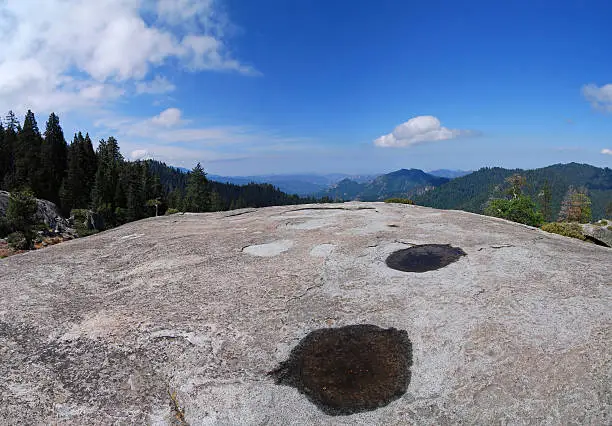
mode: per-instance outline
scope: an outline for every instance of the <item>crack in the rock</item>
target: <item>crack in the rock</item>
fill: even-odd
[[[370,207],[359,206],[350,208],[346,207],[307,207],[289,210],[282,213],[287,213],[308,210],[344,210],[348,211],[369,210],[376,210],[376,208],[374,207]]]
[[[481,289],[479,290],[471,297],[475,298],[481,294],[485,293],[485,289]]]
[[[408,245],[415,246],[419,244],[408,242],[406,242],[401,240],[395,239],[394,242],[396,243]]]
[[[307,288],[306,289],[304,292],[296,296],[294,296],[288,299],[286,303],[292,302],[291,301],[299,299],[303,297],[311,290],[322,287],[324,285],[324,281],[322,279],[321,282],[318,284],[316,284]]]
[[[502,244],[500,245],[492,245],[488,247],[482,247],[477,250],[477,251],[481,251],[485,249],[486,248],[499,249],[504,248],[508,248],[515,247],[514,245],[510,244]]]
[[[255,210],[250,210],[246,211],[235,213],[225,215],[224,218],[230,217],[234,217],[246,214],[255,212]]]

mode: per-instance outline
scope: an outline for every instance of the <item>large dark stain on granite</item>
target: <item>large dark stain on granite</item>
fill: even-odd
[[[410,382],[412,359],[412,346],[406,331],[393,328],[383,329],[374,325],[362,324],[335,328],[315,330],[307,335],[291,352],[289,358],[276,369],[268,374],[275,378],[276,384],[295,387],[320,409],[328,415],[348,415],[360,412],[369,411],[385,406],[399,398],[405,393]]]
[[[396,251],[389,255],[386,260],[387,267],[405,272],[415,272],[420,273],[439,269],[459,260],[461,257],[467,254],[460,248],[449,245],[435,244],[427,244],[425,245],[417,245],[409,248]]]

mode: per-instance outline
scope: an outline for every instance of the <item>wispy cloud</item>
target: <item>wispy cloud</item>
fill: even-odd
[[[393,132],[382,136],[374,140],[374,144],[379,147],[406,147],[418,144],[453,139],[462,136],[475,136],[477,132],[470,130],[450,129],[442,126],[440,120],[433,116],[417,116],[401,124],[394,129]]]
[[[168,108],[160,113],[159,115],[155,116],[149,120],[149,123],[156,126],[160,126],[168,128],[177,126],[183,124],[184,122],[181,117],[183,112],[177,108]]]
[[[153,80],[147,81],[137,82],[135,86],[136,92],[138,94],[148,94],[157,95],[169,93],[175,90],[176,86],[167,80],[165,76],[156,75]]]
[[[94,122],[99,134],[112,134],[118,138],[123,151],[133,159],[153,158],[173,164],[190,166],[197,161],[204,163],[240,160],[276,156],[301,152],[323,152],[326,148],[312,139],[289,137],[271,130],[248,126],[206,126],[197,124],[197,120],[184,118],[181,110],[177,108],[169,108],[152,117],[123,117],[110,114]]]
[[[213,0],[107,0],[100,2],[85,0],[47,0],[33,3],[25,1],[10,0],[0,2],[0,37],[2,44],[0,51],[0,110],[24,109],[65,111],[104,104],[126,95],[147,93],[158,94],[170,92],[175,88],[163,75],[150,76],[151,71],[171,61],[184,69],[191,71],[209,70],[234,72],[248,75],[257,74],[256,70],[234,58],[227,47],[226,30],[229,22],[216,8]]]
[[[612,149],[608,149],[606,148],[601,150],[601,154],[610,155],[612,155]]]
[[[586,100],[590,102],[593,107],[597,109],[609,112],[612,112],[612,84],[606,84],[602,86],[598,86],[594,84],[588,84],[582,87],[582,93]]]

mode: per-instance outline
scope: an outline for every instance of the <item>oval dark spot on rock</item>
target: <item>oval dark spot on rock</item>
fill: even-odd
[[[363,324],[335,328],[315,330],[306,336],[292,351],[288,359],[275,370],[267,374],[274,377],[277,384],[295,387],[320,409],[328,415],[344,415],[373,410],[386,405],[402,396],[406,392],[411,376],[410,368],[412,364],[412,346],[406,331],[393,328],[383,329],[374,325]]]
[[[405,272],[418,272],[418,273],[440,269],[458,260],[467,254],[460,248],[450,246],[452,245],[432,244],[419,245],[396,251],[387,257],[386,262],[387,266],[393,269]]]

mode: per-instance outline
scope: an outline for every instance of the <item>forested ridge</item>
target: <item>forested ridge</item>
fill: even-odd
[[[100,141],[96,150],[88,133],[77,132],[67,144],[58,115],[51,113],[42,132],[39,128],[34,113],[29,109],[22,124],[11,110],[0,124],[0,189],[8,191],[31,191],[35,197],[51,201],[58,205],[66,216],[75,209],[89,209],[101,215],[106,228],[172,210],[203,212],[248,207],[258,207],[315,202],[314,198],[301,198],[296,195],[289,195],[268,184],[233,185],[209,181],[199,163],[189,174],[155,160],[129,161],[122,156],[117,139],[111,136]]]
[[[558,164],[542,168],[528,170],[516,169],[512,170],[496,167],[490,168],[486,167],[465,176],[454,179],[413,199],[418,204],[435,208],[464,210],[477,213],[483,213],[489,200],[499,196],[503,190],[505,180],[514,174],[519,174],[525,177],[526,182],[525,193],[531,197],[540,208],[542,204],[542,191],[548,181],[551,194],[550,208],[552,219],[556,219],[560,211],[562,201],[570,186],[586,188],[592,204],[592,214],[594,219],[603,218],[606,214],[606,210],[612,201],[612,170],[608,168],[600,168],[585,164],[571,163],[567,164]]]

